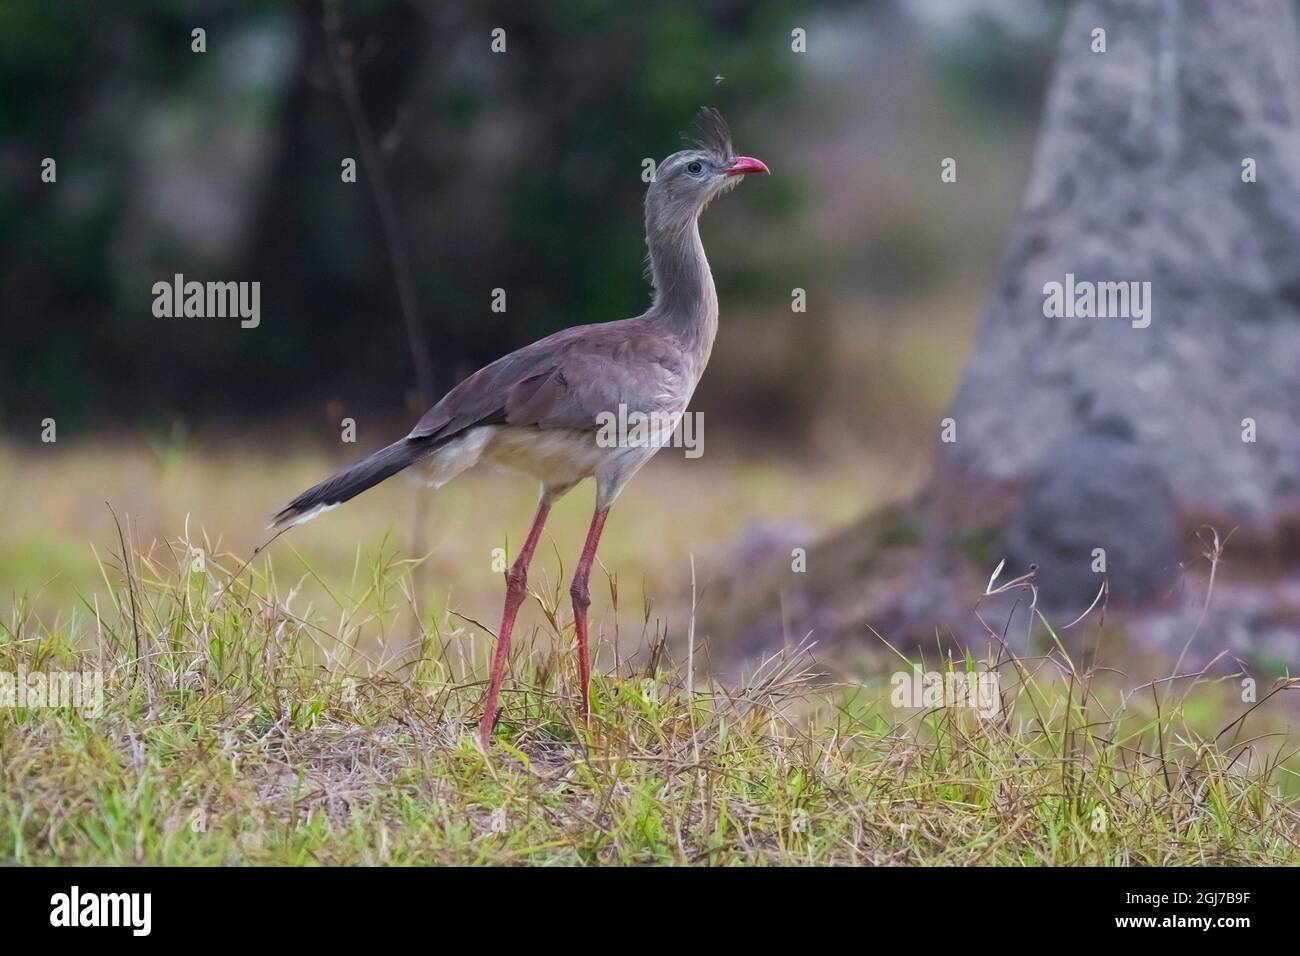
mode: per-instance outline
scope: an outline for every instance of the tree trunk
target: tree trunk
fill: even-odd
[[[889,550],[877,515],[810,554],[806,576],[775,569],[761,586],[779,593],[787,632],[817,628],[828,638],[870,639],[869,623],[892,639],[934,640],[936,627],[970,635],[971,607],[998,560],[1007,559],[1005,578],[1035,565],[1041,608],[1072,615],[1088,607],[1106,579],[1111,605],[1150,608],[1178,603],[1184,572],[1199,553],[1196,528],[1210,522],[1222,533],[1238,526],[1230,549],[1246,572],[1267,562],[1295,582],[1300,504],[1300,45],[1291,4],[1264,0],[1080,0],[1066,23],[1031,178],[984,326],[948,415],[952,420],[929,488],[909,514],[884,521],[896,541],[901,521],[917,541],[909,573],[882,585],[878,577]],[[738,622],[751,647],[771,644],[775,597],[750,593]],[[1087,303],[1088,283],[1103,295]],[[1122,315],[1090,315],[1107,307]]]

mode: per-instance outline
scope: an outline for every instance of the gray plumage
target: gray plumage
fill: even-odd
[[[479,461],[495,462],[528,473],[541,480],[543,502],[553,501],[585,477],[596,477],[598,508],[608,508],[627,481],[658,449],[652,446],[598,447],[596,440],[601,413],[634,412],[674,416],[684,412],[707,363],[718,328],[718,301],[698,230],[698,216],[712,199],[733,187],[746,172],[768,172],[760,161],[734,155],[726,124],[716,111],[704,110],[694,145],[663,160],[645,195],[645,224],[653,298],[648,311],[632,319],[565,329],[495,361],[462,381],[429,410],[407,436],[304,492],[273,517],[273,528],[299,523],[354,496],[418,461],[426,466],[430,483],[438,486]]]

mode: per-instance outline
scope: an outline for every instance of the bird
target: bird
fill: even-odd
[[[527,571],[553,504],[587,477],[595,480],[595,508],[570,588],[578,660],[582,721],[591,724],[588,636],[589,576],[610,509],[629,480],[667,442],[662,434],[651,441],[601,440],[601,426],[611,418],[677,421],[684,414],[712,352],[720,318],[716,289],[698,230],[699,217],[712,200],[734,188],[746,175],[771,173],[762,160],[734,153],[729,125],[716,109],[705,107],[697,117],[694,137],[656,166],[645,193],[644,217],[651,296],[647,311],[633,318],[566,328],[497,359],[459,382],[418,421],[407,435],[298,495],[273,517],[270,528],[282,531],[316,517],[413,465],[422,465],[428,484],[437,488],[481,461],[533,476],[540,482],[539,501],[530,530],[507,574],[503,613],[478,730],[481,745],[487,749],[495,724],[516,615],[527,594]]]

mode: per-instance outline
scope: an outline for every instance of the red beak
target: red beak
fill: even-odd
[[[755,158],[744,156],[740,156],[735,158],[731,165],[725,171],[726,176],[734,176],[755,173],[770,174],[770,170],[762,161]]]

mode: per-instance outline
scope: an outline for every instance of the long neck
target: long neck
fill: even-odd
[[[718,305],[715,287],[698,230],[698,214],[692,214],[673,221],[650,221],[647,225],[647,240],[654,293],[653,304],[646,315],[671,329],[688,347],[707,355],[717,331]]]

